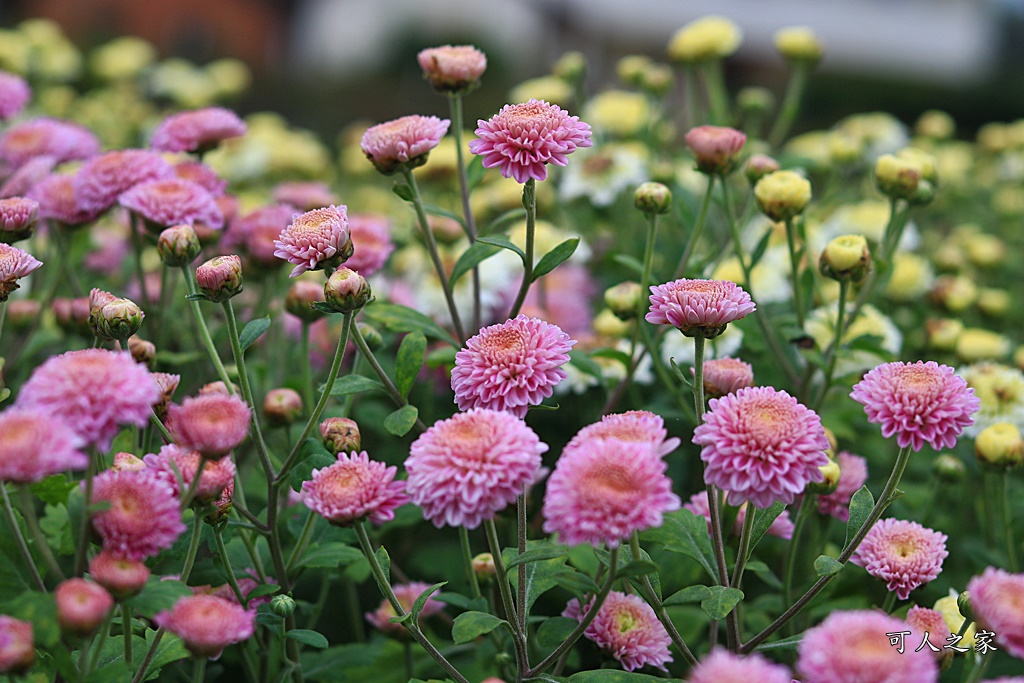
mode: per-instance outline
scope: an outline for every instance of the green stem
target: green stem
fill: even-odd
[[[796,232],[792,217],[785,220],[787,243],[791,267],[791,276],[793,291],[793,299],[797,317],[797,324],[802,330],[804,323],[804,306],[802,300],[803,296],[801,282],[801,274],[799,256],[797,252],[796,237]]]
[[[886,597],[883,602],[881,606],[881,610],[887,614],[891,613],[895,604],[897,595],[895,591],[888,591]]]
[[[471,245],[476,241],[476,226],[470,203],[468,179],[464,157],[463,140],[463,113],[462,92],[457,92],[449,95],[449,102],[452,125],[452,133],[456,150],[457,173],[464,219],[464,229]],[[472,271],[473,301],[473,310],[472,329],[480,329],[482,317],[480,278],[479,266],[475,266]]]
[[[531,178],[523,185],[523,205],[526,210],[526,235],[523,279],[519,290],[508,317],[511,319],[516,317],[524,303],[533,279],[534,256],[536,220],[536,188],[535,179]]]
[[[703,231],[712,198],[714,185],[714,176],[709,176],[706,190],[700,206],[696,221],[688,239],[682,256],[678,266],[675,272],[675,280],[684,277],[689,260],[698,241]]]
[[[194,656],[194,669],[192,679],[193,683],[202,683],[205,679],[205,674],[207,658],[203,656]]]
[[[93,670],[94,671],[98,662],[106,640],[109,634],[110,627],[114,610],[109,609],[93,641],[86,661],[85,668],[80,669],[79,678],[80,681],[85,681]],[[83,652],[80,657],[84,656]]]
[[[2,339],[2,335],[7,311],[6,300],[0,302],[0,339]]]
[[[302,379],[302,383],[304,403],[307,408],[313,405],[313,384],[310,359],[310,323],[303,321],[301,327],[301,342],[300,346],[302,358],[301,361]]]
[[[468,530],[463,526],[459,526],[460,545],[467,574],[467,580],[470,586],[471,592],[471,597],[474,599],[481,597],[481,593],[478,579],[474,570],[472,560],[473,559]]]
[[[198,300],[189,300],[190,305],[199,330],[200,336],[218,376],[225,383],[227,391],[231,394],[235,393],[234,386],[220,357],[206,323]],[[197,294],[197,288],[190,268],[188,264],[181,266],[186,286],[187,294],[191,296]]]
[[[190,506],[194,499],[199,486],[200,480],[208,462],[207,458],[201,458],[192,481],[187,490],[181,498],[180,509],[185,510]]]
[[[314,511],[310,510],[299,536],[286,564],[286,570],[289,574],[293,571],[294,566],[305,550],[308,545],[312,531],[315,525],[318,516]]]
[[[124,641],[124,655],[126,664],[130,667],[132,663],[133,655],[133,646],[132,639],[133,635],[132,616],[132,611],[131,606],[121,601],[120,608],[122,619],[122,629]]]
[[[90,452],[84,480],[84,501],[81,522],[79,526],[79,536],[76,548],[75,563],[75,576],[81,576],[85,569],[87,550],[89,543],[90,511],[94,474],[96,470],[96,459],[95,454]]]
[[[136,276],[139,282],[141,297],[140,305],[144,308],[148,307],[150,300],[148,294],[142,260],[143,247],[139,224],[139,216],[134,212],[129,212],[131,228],[130,229],[133,248],[135,255]]]
[[[997,489],[999,495],[1003,526],[1004,536],[1008,558],[1008,567],[1010,572],[1015,573],[1019,571],[1016,544],[1014,538],[1013,522],[1010,505],[1010,478],[1006,473],[1002,473],[1002,483]]]
[[[171,282],[171,268],[163,264],[161,272],[161,281],[160,298],[156,332],[155,339],[155,344],[158,352],[164,349],[164,334],[166,327],[166,322],[171,313],[171,297],[173,286]]]
[[[247,603],[246,598],[242,592],[236,578],[228,556],[226,546],[223,539],[223,525],[214,525],[213,530],[218,553],[228,582],[235,594],[240,604],[244,607]]]
[[[699,97],[697,83],[697,75],[693,66],[686,66],[683,68],[684,108],[684,124],[686,129],[690,129],[699,125]]]
[[[510,624],[513,634],[513,640],[515,644],[517,669],[520,674],[529,668],[525,655],[525,635],[521,628],[511,590],[509,581],[502,554],[502,547],[500,543],[494,521],[490,519],[484,521],[485,532],[494,561],[499,591],[506,619]]]
[[[169,444],[174,442],[173,437],[156,414],[151,409],[150,416],[150,422],[160,433],[165,442]]]
[[[526,573],[521,565],[517,573],[517,614],[519,622],[519,630],[524,636],[527,632],[528,605],[526,598],[527,588]],[[526,498],[525,493],[518,496],[517,501],[517,551],[520,556],[526,552],[528,525],[526,507]]]
[[[643,589],[643,597],[651,606],[677,648],[683,655],[691,667],[697,665],[697,660],[682,638],[668,614],[662,602],[655,591],[648,575],[644,574],[640,578]],[[630,547],[632,557],[639,560],[642,556],[638,533],[634,532],[630,538]]]
[[[256,403],[253,394],[245,363],[244,352],[241,346],[238,327],[231,299],[228,299],[221,303],[225,313],[229,336],[243,398],[254,411],[251,424],[252,430],[255,436],[257,451],[269,482],[273,482],[275,473],[262,432],[259,420],[255,412]]]
[[[811,516],[816,498],[813,494],[806,493],[797,512],[793,535],[790,541],[789,550],[786,560],[784,575],[784,604],[792,604],[792,593],[799,548],[799,544],[808,521]]]
[[[700,69],[703,76],[708,100],[711,123],[717,125],[727,125],[729,116],[728,107],[728,98],[725,85],[722,62],[719,58],[700,65]]]
[[[779,114],[775,121],[768,138],[771,148],[776,149],[782,144],[796,118],[806,83],[809,68],[808,64],[794,64]]]
[[[40,527],[36,513],[34,502],[28,484],[20,486],[20,493],[23,515],[30,534],[35,542],[51,574],[59,581],[64,580],[64,575]]]
[[[992,658],[991,654],[984,656],[975,652],[974,659],[974,666],[968,670],[965,666],[965,670],[970,672],[964,676],[964,683],[978,683],[982,678]]]
[[[739,542],[737,558],[732,579],[732,587],[737,588],[741,588],[744,569],[751,551],[750,544],[754,519],[757,508],[753,504],[747,503],[746,512]]]
[[[394,403],[399,407],[403,407],[408,404],[390,378],[382,367],[369,347],[357,326],[354,327],[353,339],[356,344],[359,351],[369,364],[378,378],[384,386],[387,393]],[[426,427],[418,417],[414,425],[420,431],[425,431]]]
[[[193,518],[193,528],[187,553],[183,567],[179,577],[180,582],[187,585],[188,579],[191,573],[198,551],[199,544],[201,536],[202,523],[202,519],[200,515],[196,514]]]
[[[825,374],[818,398],[815,402],[815,410],[819,412],[831,386],[839,351],[842,344],[843,336],[845,332],[844,325],[846,321],[846,306],[849,288],[849,281],[844,279],[839,282],[839,293],[837,305],[837,315],[834,336],[826,351],[826,365]]]
[[[6,484],[0,484],[0,492],[2,492],[3,504],[4,513],[15,539],[21,554],[36,586],[40,592],[46,592],[46,586],[36,566],[32,557],[25,538],[20,528],[6,488]]]

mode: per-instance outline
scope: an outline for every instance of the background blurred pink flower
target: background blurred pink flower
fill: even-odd
[[[223,140],[244,135],[247,130],[246,124],[232,111],[219,107],[208,107],[171,115],[164,119],[152,134],[150,145],[153,149],[172,152],[197,151],[201,152],[217,146]]]

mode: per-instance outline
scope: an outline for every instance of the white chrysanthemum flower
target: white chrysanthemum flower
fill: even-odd
[[[871,304],[863,306],[853,324],[844,323],[843,341],[847,343],[866,335],[879,337],[878,347],[888,353],[898,357],[902,344],[902,334],[890,318],[884,315]],[[838,306],[834,304],[829,306],[820,307],[812,311],[805,322],[805,330],[814,340],[819,349],[823,350],[833,343]],[[888,359],[867,350],[859,349],[852,351],[843,351],[838,355],[834,376],[839,377],[872,368]],[[848,314],[853,310],[851,304],[848,308]]]
[[[964,428],[964,434],[974,437],[987,427],[1000,422],[1009,422],[1024,431],[1024,374],[1019,369],[1001,364],[990,362],[982,362],[962,367],[956,370],[974,390],[981,403],[980,410],[974,414],[974,424]]]
[[[579,152],[577,160],[566,167],[562,174],[559,193],[563,201],[569,201],[582,197],[587,197],[595,207],[611,206],[621,193],[647,180],[648,176],[646,159],[644,155],[635,145],[621,144],[611,144],[596,148],[590,148]]]

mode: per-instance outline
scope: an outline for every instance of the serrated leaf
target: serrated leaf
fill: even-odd
[[[515,556],[506,564],[506,570],[519,565],[567,556],[567,548],[564,546],[557,545],[553,546],[543,546],[533,548]]]
[[[525,252],[503,235],[490,235],[477,238],[477,243],[487,244],[511,251],[518,255],[525,265],[526,259]]]
[[[327,638],[322,634],[314,630],[302,629],[292,629],[285,634],[288,639],[295,640],[307,646],[319,649],[326,649],[329,645]]]
[[[306,551],[298,561],[297,566],[313,568],[336,568],[341,565],[357,561],[363,557],[361,550],[339,542],[329,542],[322,545],[314,546]]]
[[[701,602],[711,597],[711,591],[707,586],[701,585],[693,585],[678,591],[667,598],[663,601],[663,605],[667,605],[683,604],[695,602]]]
[[[394,436],[399,437],[405,436],[412,428],[415,424],[418,417],[418,409],[412,405],[406,405],[389,414],[383,421],[383,426],[388,432]]]
[[[425,335],[419,329],[405,335],[397,351],[395,372],[396,378],[396,386],[403,400],[407,397],[423,365],[427,343]]]
[[[48,477],[30,486],[30,491],[34,496],[39,498],[49,505],[66,505],[70,491],[79,486],[78,482],[69,481],[65,474],[56,474]]]
[[[641,540],[662,544],[667,551],[685,554],[698,561],[712,579],[717,580],[717,572],[715,568],[715,561],[705,518],[684,509],[665,514],[661,528],[648,530],[641,534]]]
[[[475,242],[462,253],[453,267],[449,280],[450,287],[454,287],[457,281],[464,275],[485,260],[498,253],[502,249],[492,244]]]
[[[559,244],[541,258],[534,268],[532,282],[547,274],[559,265],[571,257],[577,248],[580,241],[578,237],[574,237],[566,240]]]
[[[246,324],[239,336],[239,342],[243,352],[247,349],[261,336],[268,330],[271,324],[271,318],[268,316],[252,320]]]
[[[423,591],[417,598],[409,611],[409,614],[412,619],[417,619],[419,615],[424,608],[430,596],[442,587],[448,584],[447,580],[438,583]]]
[[[313,470],[330,466],[337,461],[337,457],[330,454],[319,440],[308,438],[302,445],[296,457],[295,463],[289,473],[289,483],[293,489],[297,491],[301,490],[302,483],[311,479]]]
[[[814,562],[814,567],[816,572],[819,577],[830,576],[837,574],[843,569],[844,565],[835,558],[827,555],[820,555]]]
[[[463,613],[455,618],[452,629],[452,637],[455,644],[460,644],[470,642],[502,625],[508,626],[508,622],[493,615],[483,612],[472,611]]]
[[[412,202],[414,195],[412,189],[408,184],[401,182],[396,182],[392,188],[393,193],[405,202]]]
[[[846,536],[844,544],[844,549],[849,546],[851,541],[868,518],[875,503],[873,496],[865,484],[852,496],[849,508],[850,515],[847,523]]]
[[[331,395],[336,397],[359,393],[367,391],[385,391],[384,385],[378,381],[358,374],[349,374],[337,379],[331,390]],[[321,385],[318,389],[322,392],[326,385]]]
[[[701,607],[712,619],[717,620],[725,618],[742,599],[744,595],[742,591],[738,589],[730,587],[716,585],[708,588],[711,593],[709,597],[701,601]]]
[[[641,276],[643,272],[643,264],[634,257],[624,254],[615,254],[612,258],[614,262],[624,267],[637,276]]]
[[[748,546],[747,559],[750,557],[754,549],[774,522],[782,513],[785,509],[785,505],[777,501],[767,508],[754,508],[754,519]],[[748,505],[748,515],[751,506]]]
[[[458,348],[462,347],[452,336],[429,317],[408,307],[397,304],[382,302],[375,302],[374,304],[363,309],[364,316],[394,332],[410,332],[418,330],[427,336],[444,341]]]

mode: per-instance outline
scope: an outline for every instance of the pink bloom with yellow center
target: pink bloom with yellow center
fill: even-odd
[[[718,359],[710,359],[705,361],[703,367],[703,384],[706,398],[717,398],[735,392],[740,389],[752,386],[754,381],[752,366],[744,361],[729,357],[725,357]]]
[[[181,638],[189,652],[198,657],[219,658],[225,647],[247,640],[254,634],[256,612],[247,610],[234,602],[210,595],[194,595],[181,598],[171,610],[158,613],[154,617],[155,623]]]
[[[53,220],[68,225],[79,225],[95,219],[99,215],[100,211],[86,209],[81,205],[75,191],[75,176],[67,174],[59,173],[48,175],[37,183],[29,190],[28,195],[39,203],[39,211],[42,218]]]
[[[170,152],[181,152],[204,151],[214,148],[223,140],[244,135],[247,131],[246,124],[232,111],[219,107],[209,107],[171,115],[164,119],[152,134],[150,145],[153,149]]]
[[[650,443],[594,439],[564,450],[548,482],[543,504],[544,532],[558,534],[561,541],[570,545],[584,544],[616,546],[633,532],[661,526],[664,513],[679,509],[681,500],[671,491],[672,483],[665,473],[667,464]]]
[[[834,611],[819,625],[805,632],[798,649],[798,670],[802,683],[937,683],[939,675],[937,663],[927,648],[914,653],[915,644],[905,648],[902,654],[890,642],[889,633],[897,634],[908,630],[904,622],[879,611],[863,610],[859,611]]]
[[[611,591],[599,609],[597,615],[583,634],[612,656],[627,671],[633,671],[649,665],[665,671],[665,664],[673,661],[670,650],[671,639],[651,607],[640,596],[626,594],[618,591]],[[577,599],[572,599],[561,616],[582,620],[590,610],[593,600],[582,610]]]
[[[835,491],[829,494],[819,495],[817,499],[819,513],[832,516],[841,521],[846,522],[849,518],[849,505],[854,493],[860,489],[867,480],[868,472],[866,458],[842,450],[837,457],[837,462],[840,468],[840,477]]]
[[[880,365],[870,371],[854,387],[850,395],[856,401],[864,405],[869,421],[881,425],[884,438],[896,435],[898,447],[919,451],[926,442],[937,450],[954,447],[963,428],[974,423],[972,415],[980,408],[980,401],[964,379],[955,373],[954,368],[931,361],[908,364],[900,361]]]
[[[0,482],[30,483],[39,481],[47,476],[68,470],[83,470],[88,464],[88,458],[80,449],[85,443],[61,418],[42,409],[21,407],[16,405],[0,413]]]
[[[576,434],[566,448],[575,447],[594,439],[605,439],[649,444],[659,456],[665,456],[673,452],[680,444],[680,439],[676,437],[669,438],[662,418],[654,413],[643,410],[636,410],[618,414],[605,415],[601,421],[584,427]]]
[[[744,317],[756,309],[748,293],[735,283],[730,281],[691,279],[686,278],[651,287],[650,308],[644,319],[653,324],[666,324],[675,326],[686,336],[716,337],[723,332],[728,324]]]
[[[215,459],[223,457],[240,444],[247,436],[251,419],[251,411],[244,401],[236,395],[210,393],[194,397],[186,397],[180,406],[172,404],[168,409],[168,428],[178,445],[199,452],[204,458]]]
[[[257,264],[268,267],[273,267],[281,264],[276,254],[277,248],[276,243],[283,230],[289,226],[295,214],[293,207],[282,204],[277,204],[262,207],[234,219],[220,243],[222,249],[230,252],[243,251]]]
[[[306,271],[321,269],[328,265],[340,265],[351,254],[352,248],[346,205],[327,207],[313,210],[294,217],[291,223],[280,234],[279,239],[275,241],[276,256],[296,265],[289,277],[296,277]]]
[[[428,153],[437,146],[449,127],[451,121],[431,116],[410,115],[373,126],[363,134],[360,145],[363,152],[379,172],[389,176],[404,166],[411,168],[424,164]]]
[[[36,368],[21,390],[18,400],[19,405],[40,408],[60,417],[89,444],[97,446],[100,451],[107,451],[122,426],[131,425],[142,427],[148,423],[152,405],[160,399],[160,391],[145,367],[136,363],[128,352],[117,352],[100,349],[88,349],[66,353],[49,359]]]
[[[54,591],[58,621],[62,630],[82,635],[90,635],[97,630],[114,604],[114,600],[108,591],[98,584],[76,577],[61,582]]]
[[[444,92],[456,92],[475,86],[486,69],[487,63],[486,55],[472,45],[463,45],[457,46],[445,45],[438,47],[424,49],[418,53],[417,60],[424,73],[424,77],[436,90]]]
[[[130,470],[112,471],[108,470],[94,477],[91,503],[107,501],[110,505],[92,515],[92,526],[103,541],[104,549],[131,560],[145,559],[172,545],[186,528],[183,523],[178,499],[171,488],[150,470]]]
[[[514,319],[484,328],[466,342],[466,346],[456,354],[455,366],[450,375],[456,402],[461,410],[478,407],[507,411],[524,418],[530,405],[538,405],[553,393],[553,387],[568,376],[561,366],[569,361],[569,351],[576,342],[555,325],[520,314]]]
[[[946,640],[950,634],[950,630],[941,613],[934,609],[926,608],[914,605],[907,613],[906,621],[913,634],[907,638],[913,643],[915,648],[921,645],[929,649],[941,664],[954,656],[954,650],[945,648]],[[930,649],[924,642],[925,637],[935,646],[939,648],[938,653]]]
[[[406,489],[413,503],[422,508],[424,516],[439,528],[445,525],[475,528],[505,508],[541,477],[541,455],[549,449],[523,421],[509,413],[485,409],[472,409],[436,423],[424,432],[412,445],[405,466],[408,473]]]
[[[144,463],[162,480],[168,484],[177,496],[181,497],[179,486],[179,478],[186,491],[191,487],[202,458],[197,451],[187,449],[175,444],[169,444],[162,447],[158,454],[147,454],[143,459]],[[232,482],[236,473],[236,466],[229,456],[214,460],[208,461],[203,468],[198,485],[195,491],[195,499],[201,502],[209,502],[219,497],[224,489]]]
[[[20,113],[31,98],[31,90],[27,82],[19,76],[0,69],[0,120],[10,119]]]
[[[125,149],[108,152],[92,159],[81,167],[74,177],[74,190],[78,206],[85,211],[100,213],[112,207],[117,201],[120,195],[140,183],[148,181],[174,177],[174,168],[161,155],[148,150],[134,149]]]
[[[368,277],[381,269],[395,248],[390,236],[390,223],[387,217],[381,215],[361,214],[349,215],[349,228],[354,250],[353,255],[346,261],[346,266],[366,277]]]
[[[129,559],[109,550],[103,550],[89,560],[89,574],[98,583],[119,599],[124,599],[132,596],[140,592],[146,584],[150,576],[150,571],[142,561]]]
[[[390,618],[397,615],[389,601],[384,599],[376,610],[365,614],[366,619],[376,628],[387,634],[398,637],[405,635],[405,627],[401,624],[390,622]],[[432,586],[424,582],[412,582],[404,584],[397,584],[392,587],[399,603],[407,613],[410,610],[418,597]],[[427,600],[419,615],[420,619],[432,616],[442,611],[445,604],[435,599],[441,593],[435,592]]]
[[[785,666],[773,663],[758,653],[754,653],[744,656],[737,655],[723,648],[716,648],[696,665],[687,683],[790,683],[793,679],[791,674]]]
[[[694,430],[693,443],[703,446],[701,457],[705,464],[705,481],[729,492],[728,501],[735,506],[748,501],[761,508],[767,508],[777,501],[789,505],[810,481],[821,482],[825,478],[819,468],[829,462],[826,454],[829,444],[818,415],[784,391],[778,391],[770,387],[749,387],[709,402],[710,410],[703,415],[704,422]]]
[[[912,590],[936,578],[941,571],[944,558],[948,556],[945,544],[948,536],[922,526],[916,522],[889,518],[877,522],[868,533],[851,558],[851,562],[864,568],[869,574],[886,582],[888,590],[895,591],[900,600],[906,600]]]
[[[300,211],[308,211],[321,207],[338,204],[339,200],[337,196],[325,183],[316,181],[294,181],[281,183],[274,187],[272,194],[272,198],[274,202],[291,206]]]
[[[224,219],[211,194],[200,185],[191,181],[177,178],[168,178],[148,181],[140,183],[123,193],[118,200],[120,205],[162,228],[183,224],[192,225],[199,222],[209,228],[218,229],[224,225]]]
[[[11,126],[0,137],[0,159],[17,168],[28,162],[35,157],[46,156],[52,157],[55,163],[87,159],[96,155],[100,149],[99,140],[91,131],[77,124],[52,118],[41,117]]]
[[[370,460],[366,451],[347,454],[339,453],[337,462],[325,468],[312,470],[312,480],[303,482],[302,489],[306,506],[332,523],[342,527],[366,518],[377,525],[394,519],[394,510],[411,499],[405,492],[405,482],[393,480],[398,468],[388,467],[384,463]]]
[[[198,184],[212,196],[217,197],[223,195],[227,187],[227,180],[222,178],[210,167],[200,162],[186,161],[174,164],[174,173],[177,178]]]
[[[531,179],[542,181],[547,178],[547,163],[567,166],[567,156],[579,148],[590,147],[592,131],[589,125],[580,121],[578,116],[571,116],[559,107],[542,100],[531,99],[526,103],[506,105],[488,121],[478,120],[477,139],[469,143],[471,152],[483,157],[483,167],[488,168],[499,167],[503,176],[524,184]]]
[[[30,198],[20,197],[0,198],[0,242],[9,243],[28,238],[37,222],[39,215],[39,203]]]
[[[6,615],[0,615],[0,673],[22,673],[35,664],[35,655],[33,627],[30,622],[18,620]]]
[[[1014,574],[992,566],[986,568],[982,574],[971,579],[967,586],[970,604],[978,626],[995,633],[995,642],[1004,647],[1009,655],[1024,660],[1024,620],[1020,619],[1024,611],[1024,574],[1018,573]]]
[[[16,247],[0,242],[0,302],[6,301],[10,294],[19,287],[17,281],[42,266],[42,263],[29,254]]]

